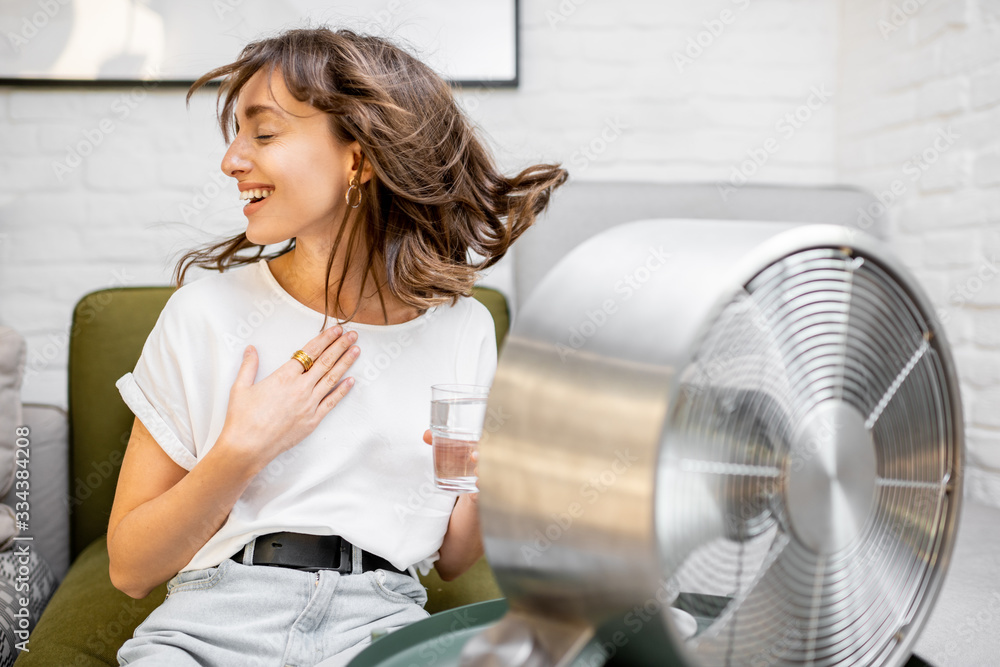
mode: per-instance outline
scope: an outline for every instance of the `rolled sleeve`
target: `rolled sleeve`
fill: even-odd
[[[185,287],[174,292],[165,305],[143,346],[142,352],[133,370],[119,378],[116,385],[124,401],[168,456],[183,468],[190,471],[199,459],[194,424],[200,417],[192,412],[208,402],[205,394],[198,389],[207,384],[208,378],[200,373],[199,369],[211,369],[203,340],[200,345],[194,332],[202,329],[201,305]]]
[[[136,416],[143,424],[166,454],[175,462],[189,472],[197,462],[192,446],[184,444],[175,431],[159,413],[136,382],[134,375],[130,372],[121,377],[115,384],[118,389],[124,401]]]

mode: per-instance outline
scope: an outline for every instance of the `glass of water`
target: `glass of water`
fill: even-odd
[[[446,384],[432,386],[431,421],[435,484],[440,489],[462,493],[477,492],[475,468],[476,464],[472,456],[482,435],[485,419],[489,387],[477,385]]]

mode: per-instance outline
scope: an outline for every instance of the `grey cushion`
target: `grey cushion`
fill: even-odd
[[[41,519],[43,515],[61,516],[61,522],[69,526],[64,499],[66,484],[66,419],[58,416],[48,430],[62,438],[55,446],[46,446],[44,438],[38,439],[39,432],[28,422],[19,396],[26,362],[26,345],[22,336],[9,327],[0,327],[0,497],[6,493],[5,504],[0,504],[0,639],[0,667],[12,666],[19,652],[18,643],[31,650],[25,643],[58,584],[58,580],[38,551],[41,542],[35,543],[35,533],[46,524]],[[18,502],[27,503],[28,529],[19,531],[15,525],[15,510],[19,511]],[[58,540],[43,548],[68,550],[68,535],[62,535],[60,545]],[[19,428],[28,425],[25,447],[17,447]],[[14,474],[22,470],[28,489],[16,487]],[[63,474],[50,485],[52,469],[62,466]],[[40,410],[34,415],[41,420],[50,411]],[[20,533],[31,540],[15,541],[14,537]],[[28,455],[16,456],[16,449],[24,449]]]
[[[32,536],[35,550],[61,582],[69,567],[70,511],[79,505],[98,484],[112,484],[107,475],[97,474],[107,471],[96,466],[87,474],[69,484],[68,421],[66,412],[57,406],[23,404],[23,423],[30,426],[30,527],[27,533]],[[17,501],[16,487],[12,487],[2,502],[14,508]]]
[[[23,374],[26,362],[26,345],[22,336],[10,327],[0,325],[0,497],[7,493],[12,483],[15,465],[14,457],[16,435],[15,428],[23,423],[20,393]],[[10,536],[0,534],[0,544]]]
[[[19,654],[19,643],[30,651],[31,647],[30,640],[26,633],[30,634],[58,584],[57,580],[44,561],[36,555],[29,541],[16,543],[14,548],[0,553],[0,667],[11,667]],[[27,605],[22,606],[21,601],[26,601]]]

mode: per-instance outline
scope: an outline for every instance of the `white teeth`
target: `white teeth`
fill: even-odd
[[[265,198],[271,195],[273,190],[255,189],[243,191],[239,192],[239,200],[245,200]]]

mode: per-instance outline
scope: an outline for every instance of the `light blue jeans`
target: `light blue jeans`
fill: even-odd
[[[427,600],[426,591],[419,581],[408,575],[381,570],[344,575],[331,570],[308,572],[282,567],[242,564],[228,558],[216,567],[181,572],[167,582],[167,598],[138,627],[117,653],[119,665],[150,667],[314,667],[338,667],[345,664],[370,643],[372,630],[390,631],[429,616],[423,607]]]

